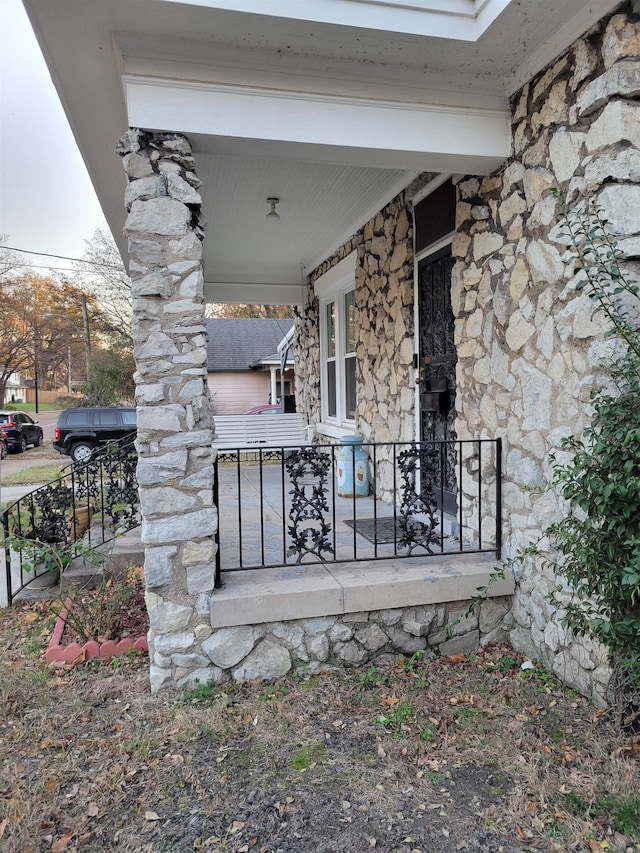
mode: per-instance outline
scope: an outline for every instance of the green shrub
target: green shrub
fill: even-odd
[[[570,437],[563,442],[563,450],[571,452],[570,462],[554,461],[554,485],[568,502],[568,515],[545,530],[558,554],[553,565],[567,580],[576,594],[568,605],[554,599],[566,612],[564,621],[575,633],[587,635],[603,643],[610,651],[612,663],[626,686],[635,689],[640,685],[640,327],[640,299],[638,286],[619,268],[620,251],[607,233],[605,220],[600,210],[587,208],[585,212],[566,212],[564,220],[568,235],[577,251],[582,278],[579,287],[594,301],[594,314],[602,314],[608,319],[610,328],[606,335],[613,340],[609,382],[592,391],[593,418],[581,437]]]

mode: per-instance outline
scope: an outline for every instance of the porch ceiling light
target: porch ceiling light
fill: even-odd
[[[276,206],[279,202],[279,198],[275,197],[268,197],[266,200],[270,206],[270,210],[266,217],[267,221],[276,222],[280,220],[280,217],[276,210]]]

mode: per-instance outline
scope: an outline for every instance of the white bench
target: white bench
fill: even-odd
[[[283,414],[214,416],[214,436],[213,445],[217,450],[226,452],[238,450],[258,450],[262,447],[266,448],[291,447],[308,444],[308,429],[303,415],[299,413],[281,413]]]

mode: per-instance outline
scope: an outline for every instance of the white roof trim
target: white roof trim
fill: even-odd
[[[265,9],[265,0],[182,0],[183,4],[272,17],[357,28],[473,42],[477,41],[498,16],[513,0],[277,0],[268,4],[268,13]]]

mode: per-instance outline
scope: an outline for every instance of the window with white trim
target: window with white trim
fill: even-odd
[[[320,304],[321,374],[321,408],[323,421],[339,425],[343,423],[352,424],[355,418],[356,400],[356,317],[355,294],[355,252],[315,282],[315,288]]]

